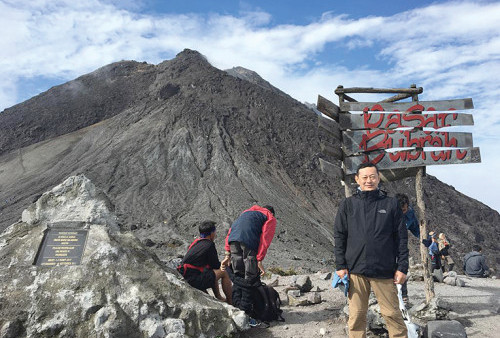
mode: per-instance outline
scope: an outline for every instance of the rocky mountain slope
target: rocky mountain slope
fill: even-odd
[[[163,260],[182,254],[196,233],[196,223],[209,218],[219,223],[219,248],[231,222],[245,209],[255,203],[275,205],[278,222],[276,236],[265,260],[265,266],[310,271],[332,266],[332,226],[337,206],[344,194],[338,178],[325,176],[319,169],[319,158],[324,157],[319,146],[316,114],[304,105],[277,90],[233,76],[210,65],[204,57],[195,51],[185,50],[175,58],[156,65],[127,61],[112,64],[57,87],[0,113],[0,230],[15,222],[22,211],[38,196],[72,175],[82,173],[107,194],[124,229],[130,229]],[[498,223],[500,214],[429,175],[425,185],[429,227],[447,234],[453,245],[451,253],[458,263],[473,243],[481,243],[492,267],[500,267]],[[390,192],[403,191],[414,197],[414,185],[411,179],[385,185]],[[416,258],[417,244],[413,239],[412,251]]]

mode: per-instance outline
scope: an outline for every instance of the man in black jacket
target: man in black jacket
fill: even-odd
[[[349,275],[350,285],[348,296],[349,308],[349,337],[366,337],[366,319],[370,290],[374,290],[382,314],[386,322],[390,337],[407,337],[406,327],[399,309],[396,284],[401,284],[405,282],[408,265],[407,231],[401,209],[396,198],[390,197],[378,188],[380,179],[377,167],[369,162],[359,166],[355,178],[359,188],[354,195],[342,201],[339,207],[334,226],[336,271],[340,278]]]

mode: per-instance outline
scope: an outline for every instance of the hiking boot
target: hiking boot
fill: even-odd
[[[249,323],[250,327],[255,327],[259,325],[260,324],[256,319],[249,317]]]

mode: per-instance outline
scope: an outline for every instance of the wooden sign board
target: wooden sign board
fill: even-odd
[[[339,124],[336,121],[329,118],[323,117],[318,115],[318,127],[322,129],[326,132],[332,137],[338,140],[342,139],[341,138],[341,133]]]
[[[411,167],[407,168],[393,169],[385,170],[381,170],[379,171],[380,175],[380,178],[382,182],[389,182],[401,179],[407,177],[415,177],[419,168],[420,167]]]
[[[373,129],[364,131],[343,131],[343,147],[344,153],[348,156],[361,152],[368,152],[380,149],[405,148],[444,147],[465,148],[473,146],[472,133],[454,132],[440,132],[413,130],[391,130]]]
[[[337,162],[336,164],[325,160],[321,158],[319,158],[320,166],[320,168],[324,173],[333,178],[340,178],[343,176],[343,172],[341,168],[341,161],[334,161]]]
[[[317,106],[317,110],[334,120],[338,121],[339,118],[340,108],[336,105],[327,99],[319,95],[318,94]]]
[[[368,129],[392,129],[404,127],[423,128],[431,128],[436,129],[453,126],[473,125],[473,118],[471,114],[448,113],[421,114],[387,113],[365,113],[363,114],[341,114],[339,122],[342,130],[351,129],[351,130]]]
[[[344,170],[346,175],[354,174],[358,166],[363,163],[370,162],[376,165],[379,170],[424,166],[431,165],[474,163],[481,163],[479,148],[470,148],[434,151],[420,151],[416,150],[408,151],[388,152],[384,151],[380,152],[374,152],[358,156],[344,157]]]
[[[88,230],[60,228],[60,229],[51,228],[46,230],[45,234],[36,257],[35,265],[42,266],[71,265],[80,265],[85,246],[88,233]]]
[[[402,112],[427,111],[438,111],[461,110],[474,109],[473,103],[471,98],[467,98],[465,99],[446,100],[434,101],[422,101],[400,102],[340,102],[340,110],[344,112],[351,111],[361,111],[366,112],[371,111]]]

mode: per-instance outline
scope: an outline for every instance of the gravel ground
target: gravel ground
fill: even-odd
[[[316,305],[296,307],[288,306],[285,290],[293,277],[280,277],[279,284],[276,288],[280,294],[285,322],[274,322],[267,328],[253,328],[240,334],[239,337],[248,338],[254,337],[297,338],[322,337],[346,337],[346,320],[343,309],[347,300],[339,290],[333,290],[330,285],[330,280],[320,280],[320,274],[310,275],[314,287],[321,288],[322,303]],[[435,283],[435,295],[445,300],[450,304],[452,315],[465,326],[468,337],[499,337],[500,327],[500,280],[471,278],[460,275],[466,282],[466,287],[458,287]],[[409,288],[410,306],[417,304],[425,298],[423,282],[409,282]]]

